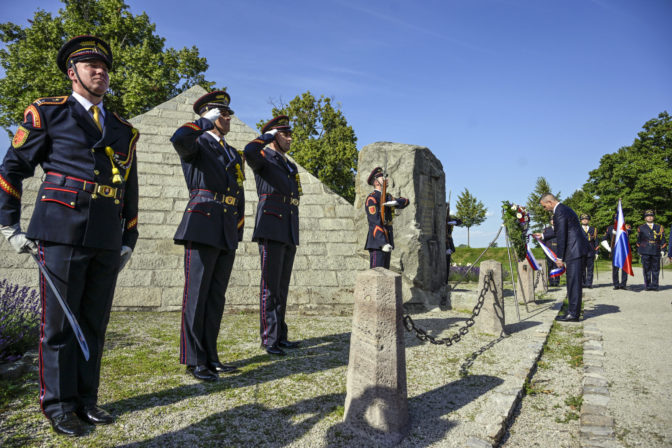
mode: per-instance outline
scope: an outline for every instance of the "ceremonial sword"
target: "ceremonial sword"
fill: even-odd
[[[42,274],[46,280],[62,309],[76,337],[84,357],[87,362],[90,356],[88,345],[81,329],[75,317],[67,304],[62,297],[52,280],[45,265],[41,262],[35,254],[31,254],[31,255],[37,264]]]

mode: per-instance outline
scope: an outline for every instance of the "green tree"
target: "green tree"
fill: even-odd
[[[7,46],[0,51],[0,61],[6,76],[0,80],[0,125],[9,133],[11,128],[20,123],[26,106],[39,97],[70,94],[71,83],[55,64],[58,49],[70,38],[78,35],[91,34],[102,38],[110,44],[114,57],[113,70],[110,75],[110,87],[104,103],[122,116],[133,117],[197,84],[207,88],[213,85],[204,79],[204,73],[208,66],[206,59],[201,57],[196,47],[180,49],[164,48],[165,39],[155,34],[155,26],[144,11],[141,15],[132,15],[123,0],[62,0],[64,6],[55,17],[41,9],[36,11],[29,27],[23,28],[11,22],[0,23],[0,38]]]
[[[595,225],[592,221],[597,209],[597,203],[593,197],[582,189],[578,189],[562,202],[571,208],[579,215],[583,213],[588,213],[591,217],[591,222],[594,227]]]
[[[298,95],[286,105],[272,107],[272,116],[283,114],[289,116],[293,129],[292,136],[293,140],[290,154],[301,166],[350,203],[354,203],[355,195],[354,181],[356,173],[358,154],[356,143],[357,139],[354,131],[340,110],[340,104],[334,109],[333,99],[321,96],[318,100],[308,91]],[[267,120],[263,120],[256,125],[260,129]]]
[[[477,226],[484,222],[486,218],[487,209],[482,202],[478,200],[466,189],[458,196],[456,207],[456,216],[462,220],[463,226],[467,227],[468,235],[468,241],[467,246],[470,247],[470,228],[473,226]]]
[[[589,178],[582,189],[589,198],[593,198],[592,225],[604,230],[611,223],[620,197],[626,221],[634,227],[643,222],[643,212],[647,209],[655,209],[657,214],[656,221],[669,227],[672,222],[672,119],[667,112],[662,112],[657,117],[646,122],[631,146],[620,148],[617,152],[605,155],[601,158],[599,167],[589,172]]]
[[[532,193],[528,197],[526,207],[530,215],[533,222],[530,231],[533,232],[541,232],[543,228],[549,225],[552,213],[545,210],[539,203],[541,196],[547,193],[552,193],[560,201],[560,192],[553,193],[549,183],[544,177],[537,178],[535,187]]]

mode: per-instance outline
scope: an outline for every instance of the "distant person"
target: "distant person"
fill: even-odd
[[[392,225],[394,210],[398,208],[403,210],[411,201],[403,197],[395,198],[387,192],[383,199],[383,189],[387,184],[387,180],[381,167],[377,167],[372,170],[366,182],[374,187],[374,191],[367,196],[365,205],[369,227],[365,248],[370,252],[370,268],[381,267],[389,269],[391,256],[391,252],[394,248],[393,226]]]
[[[2,232],[16,252],[36,254],[45,266],[59,292],[77,320],[89,348],[89,360],[80,353],[76,336],[54,294],[40,273],[41,316],[38,375],[40,407],[56,433],[78,437],[88,432],[84,423],[96,425],[113,423],[116,418],[97,405],[105,334],[109,319],[118,273],[129,260],[138,238],[138,184],[135,151],[139,135],[136,129],[102,103],[109,86],[113,57],[109,44],[96,36],[78,36],[65,43],[58,52],[57,66],[69,80],[72,90],[71,96],[47,97],[36,100],[24,111],[24,121],[15,134],[0,170],[0,223]],[[37,165],[43,168],[42,181],[27,232],[21,232],[19,219],[22,209],[22,181],[32,176]]]
[[[550,225],[543,229],[543,231],[540,236],[546,246],[557,255],[557,240],[555,235],[554,224],[554,220],[552,216],[550,220]],[[559,276],[551,276],[551,270],[557,267],[555,263],[550,257],[546,256],[547,273],[549,281],[549,286],[559,286],[560,282]]]
[[[569,305],[566,314],[556,317],[556,320],[568,322],[576,322],[580,320],[582,293],[582,258],[593,251],[580,224],[576,213],[569,207],[561,203],[551,193],[545,193],[539,201],[545,210],[553,212],[555,227],[555,233],[558,245],[556,254],[558,258],[556,265],[561,268],[566,267],[567,291]]]
[[[243,162],[238,152],[224,140],[229,131],[233,110],[229,107],[230,97],[226,91],[214,91],[200,97],[193,105],[193,111],[201,117],[176,129],[171,140],[180,158],[183,172],[189,193],[189,199],[174,238],[175,243],[184,245],[184,263],[185,283],[182,304],[182,316],[180,336],[180,363],[185,365],[188,372],[200,381],[215,381],[219,373],[235,372],[235,367],[221,363],[217,352],[217,342],[226,299],[225,295],[232,270],[238,245],[243,235],[244,213]]]
[[[292,349],[299,346],[299,341],[288,341],[288,328],[285,321],[285,316],[289,286],[297,247],[299,243],[299,205],[302,192],[298,168],[287,156],[292,142],[292,130],[287,116],[281,115],[273,118],[262,127],[261,135],[246,145],[244,152],[247,162],[254,172],[259,201],[257,207],[254,232],[252,239],[258,243],[261,263],[260,302],[260,327],[261,345],[269,355],[286,356],[284,349]]]
[[[594,227],[589,225],[591,217],[587,214],[581,214],[581,226],[586,235],[586,236],[591,247],[593,249],[591,253],[586,255],[583,260],[584,266],[582,274],[582,284],[583,288],[592,288],[594,268],[596,253],[599,247],[599,243],[597,235],[597,231]]]
[[[614,223],[608,227],[603,238],[602,246],[607,250],[612,261],[612,274],[613,290],[626,289],[627,286],[628,274],[623,270],[614,264],[614,258],[613,249],[614,249],[616,233],[615,228],[617,215],[613,216]],[[629,241],[629,237],[632,232],[630,224],[625,224]],[[620,272],[620,282],[619,279],[619,270]]]
[[[644,285],[646,290],[658,291],[659,287],[659,281],[661,254],[666,245],[663,226],[654,223],[655,215],[654,211],[649,209],[645,211],[644,216],[646,223],[639,226],[638,229],[637,246],[641,259],[644,277]]]
[[[460,219],[450,215],[450,203],[446,203],[446,268],[447,272],[446,281],[448,281],[451,269],[452,255],[455,251],[454,241],[452,235],[453,230],[455,226],[459,226],[463,223]]]

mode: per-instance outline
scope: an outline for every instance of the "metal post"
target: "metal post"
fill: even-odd
[[[516,289],[515,284],[513,273],[512,265],[512,261],[510,244],[508,234],[508,229],[505,229],[505,235],[507,250],[508,258],[510,267],[510,271],[512,286],[514,294],[514,301],[516,309],[518,320],[520,323],[520,317],[519,308]]]

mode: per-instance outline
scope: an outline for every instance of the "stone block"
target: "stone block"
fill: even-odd
[[[527,304],[528,303],[534,302],[535,298],[534,291],[534,271],[527,260],[517,263],[518,278],[516,287],[517,287],[518,300]]]
[[[480,263],[480,270],[478,291],[479,295],[483,294],[483,305],[479,314],[475,319],[475,328],[478,332],[496,335],[500,335],[505,333],[505,319],[503,289],[502,272],[502,267],[501,263],[491,260],[486,260]]]
[[[113,303],[113,309],[126,308],[148,308],[159,307],[161,304],[161,298],[162,292],[161,288],[147,287],[116,287]]]
[[[400,442],[408,433],[410,425],[407,397],[405,349],[402,319],[401,276],[383,268],[362,271],[358,276],[355,288],[355,300],[347,379],[344,421],[347,426],[370,441],[381,446],[391,446]]]

